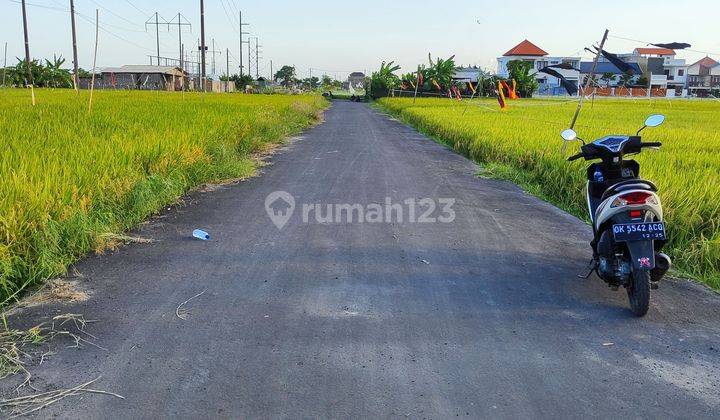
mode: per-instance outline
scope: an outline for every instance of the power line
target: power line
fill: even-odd
[[[608,36],[611,38],[620,39],[622,40],[634,42],[646,45],[654,45],[652,44],[654,43],[645,41],[629,38],[611,35]],[[708,55],[720,56],[720,53],[716,52],[713,52],[697,50],[687,48],[683,50],[685,51],[689,51]]]
[[[63,9],[56,7],[49,6],[38,4],[24,2],[26,6],[31,6],[45,9],[58,11],[67,12],[70,10],[68,9]],[[7,0],[13,3],[20,4],[24,3],[23,2],[19,0]]]
[[[224,0],[220,0],[221,5],[223,9],[225,15],[231,25],[231,27],[236,34],[238,32],[235,26],[239,24],[238,23],[236,19],[234,19],[234,13],[228,13]]]
[[[147,16],[148,14],[133,3],[131,1],[127,0],[125,0],[125,1],[144,16]]]
[[[124,27],[108,23],[103,23],[103,26],[111,27],[122,31],[140,33],[144,33],[147,31],[133,29],[129,29]],[[63,12],[70,12],[70,10],[66,8],[60,8],[62,7],[55,8],[44,6],[36,5],[36,6],[50,9]],[[51,0],[60,6],[64,5],[57,0]],[[89,15],[84,15],[89,19],[91,19],[94,26],[94,21]],[[76,14],[82,14],[76,11]],[[13,1],[15,0],[10,0]]]
[[[104,32],[124,42],[134,46],[145,51],[153,52],[153,50],[141,45],[127,39],[107,29],[103,25],[99,25],[99,28]],[[77,16],[91,24],[95,23],[93,20],[78,12],[76,12]]]
[[[123,42],[133,46],[141,50],[148,52],[154,52],[153,50],[130,40],[112,31],[108,27],[117,28],[115,29],[131,32],[136,32],[138,33],[146,31],[140,31],[132,30],[107,23],[99,25],[100,30],[109,35]],[[69,13],[70,9],[66,8],[56,7],[26,2],[26,5],[60,12]],[[93,25],[93,27],[96,23],[94,19],[76,10],[75,13],[77,17]],[[18,4],[22,4],[22,1],[18,0],[7,0],[10,2]],[[167,49],[167,45],[160,43],[162,47]]]
[[[116,13],[94,0],[90,0],[91,2],[95,4],[102,9],[122,20],[132,25],[136,25],[136,23],[128,19],[127,19],[121,15]]]
[[[239,13],[240,10],[239,9],[237,5],[234,0],[227,0],[229,5],[233,10],[234,13]]]

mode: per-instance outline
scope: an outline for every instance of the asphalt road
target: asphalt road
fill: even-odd
[[[76,266],[92,298],[84,303],[24,309],[11,321],[25,325],[50,314],[73,312],[98,321],[87,327],[106,351],[88,345],[80,349],[62,348],[32,371],[39,390],[74,386],[103,375],[93,387],[122,394],[125,401],[100,394],[69,398],[42,411],[39,415],[72,418],[318,418],[390,417],[443,418],[459,416],[504,418],[609,417],[720,417],[720,298],[689,281],[668,281],[655,293],[649,315],[641,320],[631,316],[624,291],[612,292],[596,278],[578,279],[590,256],[588,226],[508,182],[477,178],[477,165],[364,104],[335,102],[323,122],[274,156],[259,178],[195,195],[134,232],[156,242],[127,246],[109,255],[91,257]],[[450,223],[322,223],[301,221],[302,204],[383,204],[388,196],[395,204],[407,199],[454,199],[455,221]],[[280,189],[293,195],[297,205],[293,216],[281,231],[271,222],[265,210],[265,196]],[[198,226],[213,234],[208,243],[188,238]],[[175,315],[178,304],[206,290],[187,304],[185,321]]]

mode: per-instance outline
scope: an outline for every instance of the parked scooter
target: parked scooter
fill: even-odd
[[[583,144],[579,153],[570,157],[567,161],[573,161],[583,157],[586,161],[601,160],[588,166],[586,192],[588,209],[594,232],[594,237],[591,243],[593,258],[587,278],[594,272],[616,291],[622,285],[627,291],[633,314],[641,318],[648,312],[651,289],[658,289],[658,283],[671,267],[671,259],[660,251],[666,242],[666,231],[663,219],[663,212],[656,186],[651,182],[640,178],[640,165],[634,160],[623,158],[628,155],[638,154],[645,148],[659,148],[662,144],[658,142],[642,142],[640,134],[646,127],[657,127],[665,121],[664,115],[653,115],[647,118],[643,127],[634,136],[612,135],[601,138],[587,144],[571,128],[562,132],[561,137],[566,141],[580,140]]]

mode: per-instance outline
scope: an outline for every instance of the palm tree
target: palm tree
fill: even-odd
[[[603,73],[600,80],[606,82],[606,87],[610,88],[610,84],[615,78],[615,77],[614,73],[610,72],[606,72],[604,73]]]
[[[632,83],[634,76],[633,74],[629,72],[624,72],[620,77],[620,83],[621,85],[626,87]]]

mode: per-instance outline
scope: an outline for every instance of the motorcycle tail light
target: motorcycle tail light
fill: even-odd
[[[638,218],[642,217],[642,210],[632,210],[630,211],[629,212],[629,216],[632,218]]]
[[[618,207],[630,205],[635,205],[646,204],[657,205],[658,203],[653,194],[648,192],[641,191],[637,191],[618,196],[612,203],[610,207]]]

